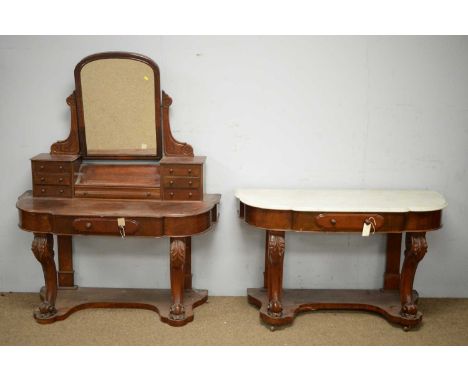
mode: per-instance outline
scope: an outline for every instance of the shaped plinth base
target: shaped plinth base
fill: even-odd
[[[400,314],[401,307],[399,290],[332,290],[284,289],[282,293],[282,297],[281,301],[283,310],[281,316],[275,317],[268,313],[268,294],[266,288],[250,288],[247,290],[248,296],[248,302],[260,308],[260,316],[264,323],[271,326],[279,326],[291,324],[298,313],[306,311],[339,309],[348,310],[362,310],[374,312],[382,315],[389,321],[403,326],[405,330],[416,326],[422,321],[422,316],[421,312],[417,312],[415,316],[404,316]],[[418,301],[418,295],[416,291],[413,291],[414,301]]]
[[[154,311],[159,314],[161,321],[173,326],[182,326],[194,320],[193,309],[207,301],[208,295],[207,290],[184,290],[184,305],[185,309],[183,317],[176,318],[171,316],[170,309],[172,303],[170,290],[160,289],[130,289],[108,288],[78,288],[76,289],[59,289],[57,298],[56,309],[56,313],[46,317],[42,316],[37,309],[34,313],[34,317],[37,322],[43,324],[51,323],[65,319],[73,313],[80,310],[90,308],[131,308],[146,309]],[[44,288],[41,288],[41,299],[43,299]]]

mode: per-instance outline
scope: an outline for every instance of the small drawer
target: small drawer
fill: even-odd
[[[119,229],[118,222],[117,218],[92,218],[78,218],[73,221],[72,225],[75,231],[82,234],[109,234],[120,235],[121,233]],[[133,219],[125,219],[125,235],[130,235],[134,234],[137,230],[139,225],[137,221]]]
[[[175,189],[173,190],[169,189],[165,189],[167,190],[164,190],[164,199],[167,200],[183,200],[188,201],[192,200],[196,201],[197,200],[201,200],[202,195],[201,194],[199,190],[187,190]]]
[[[53,186],[47,185],[34,185],[33,190],[33,195],[37,197],[71,197],[72,195],[72,191],[70,187]]]
[[[38,173],[34,173],[33,176],[34,182],[35,184],[58,185],[70,185],[70,175],[68,174],[58,174]]]
[[[70,172],[71,170],[71,163],[69,162],[49,162],[33,161],[32,163],[32,167],[34,172],[44,172],[59,173],[63,173]]]
[[[164,187],[169,188],[181,188],[198,189],[200,186],[200,178],[190,177],[173,177],[165,176],[163,179],[163,183]]]
[[[169,166],[163,165],[165,166],[161,166],[162,175],[177,176],[192,176],[196,177],[201,175],[201,166],[191,165],[179,165]]]
[[[335,231],[341,231],[358,232],[362,231],[365,222],[372,222],[374,225],[375,231],[379,230],[384,225],[384,219],[381,215],[375,214],[349,213],[324,213],[319,215],[315,218],[318,226],[324,230]]]

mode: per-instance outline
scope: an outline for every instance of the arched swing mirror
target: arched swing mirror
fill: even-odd
[[[85,158],[120,159],[161,159],[162,155],[160,100],[160,85],[159,70],[156,64],[149,58],[134,53],[107,52],[86,57],[75,67],[75,78],[77,94],[78,126],[80,141],[80,151]]]

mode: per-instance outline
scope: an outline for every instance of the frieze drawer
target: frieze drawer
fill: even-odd
[[[384,219],[381,215],[375,214],[349,213],[325,213],[317,215],[316,222],[319,227],[326,230],[349,231],[357,232],[362,230],[365,223],[373,223],[375,231],[376,231],[382,227],[384,223]]]
[[[122,233],[118,225],[118,218],[92,218],[78,218],[73,221],[72,225],[75,231],[82,234],[108,234],[121,235]],[[131,235],[135,233],[138,229],[139,225],[137,221],[133,219],[125,219],[125,224],[124,228],[125,232],[125,235]]]

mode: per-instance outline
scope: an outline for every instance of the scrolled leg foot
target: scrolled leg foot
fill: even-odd
[[[273,300],[269,302],[268,307],[268,314],[273,317],[281,317],[282,315],[283,307],[282,309],[282,304],[277,300]]]
[[[170,318],[174,320],[183,320],[185,317],[185,309],[183,305],[181,304],[173,304],[170,309]]]
[[[49,318],[53,316],[57,313],[56,307],[47,302],[42,302],[37,309],[36,309],[34,313],[35,317],[41,319],[45,319]]]
[[[412,317],[416,317],[418,310],[418,309],[415,303],[407,303],[403,305],[400,313],[403,317],[412,318]]]

